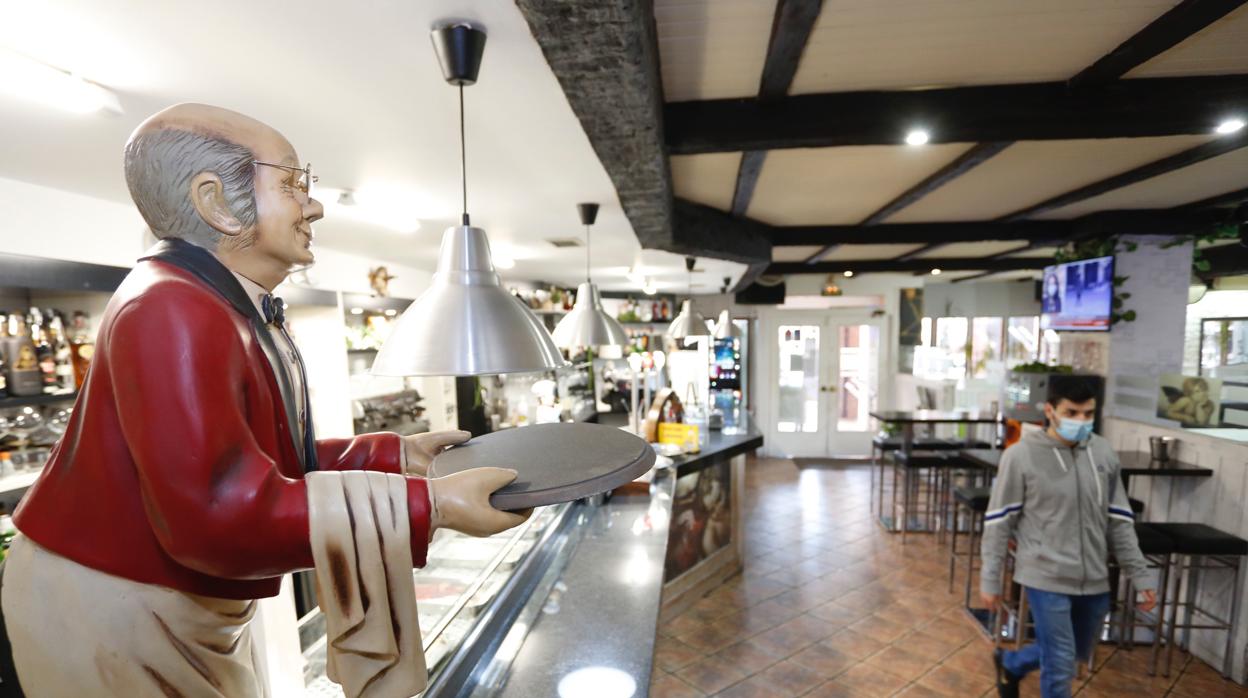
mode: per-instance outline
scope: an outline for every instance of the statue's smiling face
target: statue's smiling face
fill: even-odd
[[[265,129],[251,145],[259,161],[279,164],[293,169],[257,165],[255,173],[256,223],[253,253],[267,256],[291,269],[309,265],[315,260],[311,249],[313,234],[311,224],[323,216],[323,206],[302,189],[300,182],[303,178],[302,167],[292,146],[276,131]]]

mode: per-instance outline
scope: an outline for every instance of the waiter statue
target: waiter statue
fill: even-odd
[[[285,138],[267,125],[226,109],[186,103],[158,112],[138,127],[125,147],[125,177],[137,208],[160,242],[141,259],[110,300],[99,327],[95,357],[66,432],[14,516],[18,529],[0,578],[0,609],[3,613],[0,668],[4,696],[267,696],[269,689],[250,626],[257,599],[277,595],[283,574],[313,568],[329,631],[328,670],[350,696],[413,696],[427,682],[410,568],[424,565],[430,535],[441,526],[477,536],[493,534],[521,523],[525,516],[493,510],[488,495],[516,477],[512,470],[483,468],[433,480],[422,477],[436,452],[469,438],[463,431],[409,436],[377,432],[348,439],[314,439],[304,364],[285,329],[282,303],[270,294],[291,270],[313,262],[311,225],[324,211],[308,190],[315,179]]]

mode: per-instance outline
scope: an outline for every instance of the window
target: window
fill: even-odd
[[[970,374],[972,378],[983,378],[1000,377],[1002,373],[1002,356],[1003,318],[997,317],[977,317],[972,320],[972,340]]]

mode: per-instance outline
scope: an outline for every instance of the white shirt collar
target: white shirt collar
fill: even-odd
[[[263,319],[265,315],[263,310],[262,299],[271,292],[259,284],[238,273],[231,270],[231,272],[240,283],[250,299],[251,299],[260,317]]]

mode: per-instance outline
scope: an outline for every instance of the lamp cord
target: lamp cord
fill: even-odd
[[[590,262],[590,234],[591,226],[586,224],[586,281],[591,283]]]
[[[464,112],[464,95],[463,84],[459,84],[459,111],[461,150],[461,176],[463,209],[462,218],[462,224],[466,226],[470,225],[469,215],[467,209],[466,149],[465,121]]]

